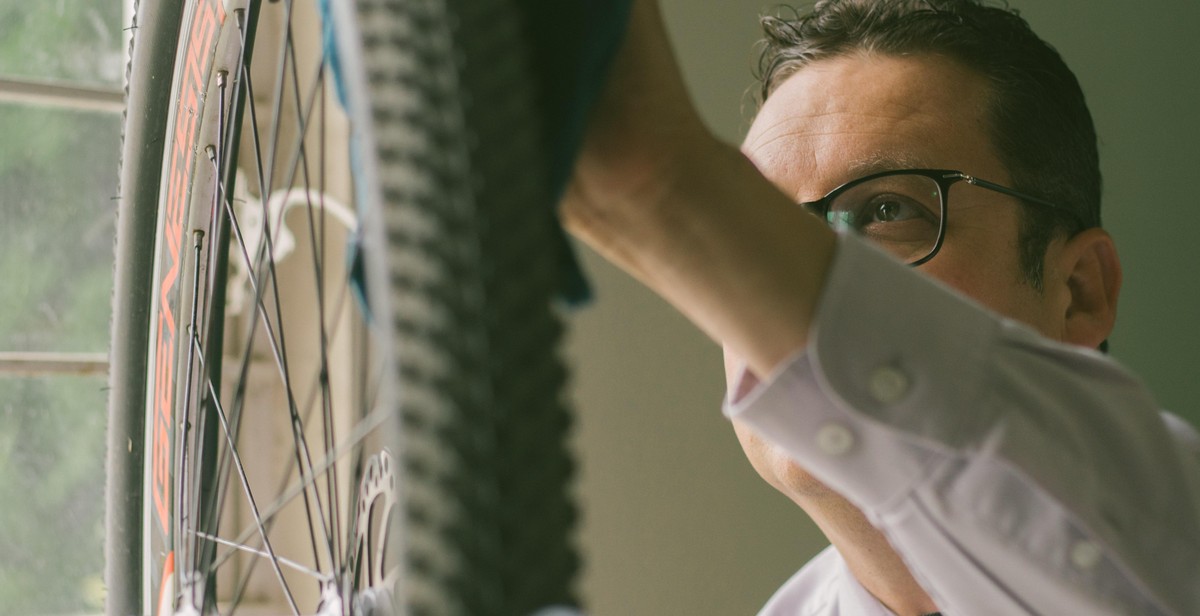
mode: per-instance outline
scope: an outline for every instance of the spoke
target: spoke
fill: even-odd
[[[274,184],[275,160],[279,144],[283,96],[287,74],[286,66],[287,60],[287,47],[290,43],[290,36],[285,36],[281,43],[278,56],[284,64],[278,74],[273,91],[274,95],[271,100],[275,101],[271,121],[271,129],[269,141],[272,147],[266,170],[266,183],[261,194],[265,200],[266,195],[270,194]],[[290,31],[294,6],[294,2],[290,0],[284,0],[284,22]]]
[[[361,524],[355,514],[367,439],[394,416],[395,409],[377,407],[383,362],[373,363],[364,324],[355,320],[341,333],[343,318],[354,313],[350,281],[335,273],[332,286],[327,278],[328,246],[325,196],[327,95],[325,57],[315,68],[311,85],[301,86],[300,73],[309,71],[299,64],[291,26],[295,0],[283,0],[286,29],[276,69],[273,100],[256,105],[248,55],[253,36],[242,10],[234,11],[242,42],[232,96],[227,90],[227,74],[218,73],[217,146],[206,148],[217,184],[207,232],[194,230],[196,261],[185,398],[181,472],[178,525],[181,568],[215,581],[216,572],[240,552],[259,557],[236,561],[248,563],[244,575],[238,572],[232,607],[226,602],[231,585],[222,589],[222,605],[235,610],[258,561],[268,560],[293,614],[300,609],[281,567],[287,567],[324,582],[343,579],[353,565],[353,544],[342,525]],[[268,350],[278,375],[265,375],[283,388],[293,443],[276,491],[267,496],[266,483],[253,490],[237,442],[247,408],[254,348]],[[288,209],[302,204],[292,191],[303,189],[312,277],[304,284],[316,284],[316,331],[307,315],[306,332],[285,324],[281,287],[291,289],[289,280],[280,280],[275,250]],[[217,370],[221,343],[208,321],[220,326],[227,310],[213,293],[227,285],[227,257],[244,262],[254,306],[247,311],[246,336],[240,361],[225,355],[226,369],[238,368],[231,399],[223,404],[218,391],[225,380]],[[235,211],[231,187],[238,164],[237,132],[247,117],[254,156],[244,147],[245,165],[253,164],[263,205],[260,240],[251,248]],[[298,508],[297,498],[303,499],[313,566],[277,555],[270,538],[272,525],[286,507]],[[253,519],[234,540],[218,530],[225,501],[231,500],[235,473]],[[339,361],[346,336],[361,336],[350,341],[351,358],[362,366],[344,386],[340,368],[331,374],[331,353],[337,348]],[[333,382],[352,393],[351,421],[336,429]],[[317,333],[320,356],[305,361],[288,355],[288,336],[293,338],[294,353],[305,345],[295,340]],[[294,202],[274,213],[268,206],[275,191]],[[280,111],[295,103],[294,138],[292,121]],[[344,486],[338,469],[348,469],[354,479]],[[251,3],[250,25],[256,23],[260,3]],[[241,257],[224,253],[231,238]],[[271,125],[260,131],[259,111],[272,114],[262,118]],[[206,262],[200,259],[204,237],[208,237]],[[314,362],[319,366],[315,379],[305,369]],[[217,425],[202,429],[207,418],[215,418]],[[204,611],[217,609],[207,596]],[[310,136],[317,153],[307,149]]]
[[[366,400],[370,397],[376,398],[371,401],[369,408],[374,408],[378,402],[377,397],[379,393],[379,380],[373,389],[370,384],[372,376],[364,371],[359,376],[357,385],[359,390],[360,400]],[[363,474],[363,456],[356,456],[352,477],[357,478],[349,487],[349,503],[356,508],[360,497],[361,481]],[[355,542],[348,542],[344,547],[342,575],[346,573],[354,558]],[[369,350],[366,344],[361,344],[360,365],[368,365],[368,354]],[[351,517],[351,533],[357,533],[357,526],[362,522],[356,517]],[[363,326],[356,331],[357,335],[364,339],[368,334],[367,328]],[[368,395],[373,391],[375,396]],[[379,377],[381,381],[383,369]]]
[[[210,248],[207,261],[208,269],[207,287],[210,291],[216,289],[218,272],[218,264],[219,258],[218,251],[211,248],[218,245],[219,227],[222,210],[220,206],[222,196],[220,189],[222,183],[221,174],[224,170],[225,154],[224,136],[227,127],[226,122],[226,98],[227,76],[226,71],[218,71],[217,76],[218,98],[217,102],[218,106],[217,133],[220,138],[221,148],[215,148],[210,145],[205,149],[214,167],[214,197],[210,211],[209,226]],[[207,322],[206,316],[208,309],[208,294],[205,294],[204,301],[201,306],[202,321]]]
[[[287,184],[291,188],[298,170],[301,176],[309,220],[309,228],[312,247],[311,252],[317,265],[314,269],[317,294],[320,331],[320,364],[319,381],[322,386],[322,404],[327,406],[329,399],[328,364],[325,343],[323,288],[319,261],[317,257],[320,247],[313,238],[311,186],[310,182],[306,142],[311,116],[316,106],[316,95],[320,90],[319,84],[323,83],[325,58],[321,57],[307,102],[301,97],[299,71],[294,42],[292,26],[290,20],[286,26],[285,41],[285,51],[289,56],[284,62],[284,67],[290,67],[292,101],[297,110],[297,134],[296,138],[298,157],[293,163]],[[337,567],[336,549],[332,537],[337,532],[333,522],[337,510],[331,499],[323,507],[318,489],[314,492],[328,553],[332,569]],[[301,440],[304,457],[311,471],[312,459],[306,440]],[[299,434],[303,437],[303,424],[293,412],[293,417]],[[286,208],[281,208],[279,226]],[[274,284],[277,279],[273,275],[271,280]],[[281,305],[276,301],[277,312]],[[325,447],[329,444],[326,437]],[[329,490],[325,495],[330,498]]]
[[[199,340],[196,331],[198,316],[200,288],[200,262],[204,232],[196,229],[193,233],[193,275],[191,308],[187,330],[189,334],[189,344],[184,383],[181,434],[179,438],[180,446],[176,500],[180,513],[175,530],[182,537],[190,536],[186,531],[192,518],[192,490],[195,480],[192,475],[189,452],[194,453],[195,447],[190,447],[193,433],[191,416],[192,404],[192,385],[195,379],[194,362],[198,349]],[[185,571],[194,571],[198,563],[194,562],[194,546],[190,545],[191,541],[185,540],[180,542],[180,559]]]
[[[244,544],[236,543],[218,536],[200,532],[195,532],[196,536],[214,543],[226,546],[236,550],[250,553],[266,559],[275,558],[280,564],[285,566],[321,581],[329,580],[329,576],[318,571],[305,566],[285,557],[276,556],[274,557],[268,552],[254,548]]]
[[[264,226],[263,233],[266,248],[265,252],[268,271],[267,281],[272,293],[276,322],[279,328],[278,338],[283,370],[283,384],[287,398],[295,451],[296,463],[302,470],[307,462],[308,469],[312,469],[312,456],[299,414],[289,368],[285,334],[283,326],[282,305],[280,299],[273,238],[269,224],[270,212],[264,211],[263,222]],[[321,501],[319,492],[314,485],[313,501],[317,508],[317,518],[324,536],[328,557],[332,563],[334,557],[331,550],[330,534],[324,507]],[[310,533],[315,562],[319,562],[315,533]],[[309,517],[311,530],[313,523],[309,500],[307,494],[304,499],[305,507]],[[282,229],[285,209],[281,207],[275,229]],[[291,47],[290,19],[285,38],[285,50]],[[297,139],[302,153],[304,135],[302,130]],[[290,186],[294,178],[294,170],[288,179],[287,185]],[[298,116],[303,113],[303,108],[298,105]],[[284,57],[284,65],[288,65],[288,58]],[[290,16],[291,2],[288,6]],[[281,103],[277,101],[277,110]],[[260,249],[260,258],[264,253]]]
[[[297,114],[300,151],[300,171],[305,194],[306,209],[317,303],[319,330],[319,355],[320,367],[318,379],[321,386],[323,444],[328,450],[335,441],[332,408],[332,392],[329,378],[328,335],[325,325],[324,263],[325,237],[324,173],[325,101],[324,77],[325,60],[322,56],[317,69],[306,112]],[[339,561],[341,528],[339,523],[337,475],[335,470],[326,474],[326,494],[329,524],[326,537],[329,542],[332,570],[340,569]],[[311,115],[318,102],[321,109],[317,131],[318,145],[318,179],[319,235],[315,218],[306,141]],[[295,46],[289,44],[288,49],[291,59],[293,100],[298,108],[303,108]],[[293,35],[289,25],[288,36]]]
[[[303,465],[303,457],[311,460],[302,427],[295,424],[297,417],[294,395],[287,363],[286,342],[284,337],[274,259],[274,251],[269,212],[264,211],[262,234],[264,241],[259,243],[257,255],[252,264],[239,227],[234,227],[252,281],[256,306],[264,322],[265,329],[287,396],[293,436],[296,446],[297,464]],[[240,69],[246,87],[252,126],[252,133],[261,191],[269,190],[269,178],[264,181],[261,150],[258,134],[257,107],[254,102],[253,86],[247,66],[243,63]],[[263,282],[269,282],[274,301],[278,331],[271,324],[264,301],[266,287]],[[277,97],[274,110],[276,116],[272,130],[277,133],[279,111],[281,102]],[[239,398],[234,401],[239,418],[244,387],[239,386]],[[311,529],[313,525],[313,515],[306,495],[305,507]],[[245,348],[248,356],[254,344],[253,327]],[[315,535],[310,537],[315,561],[319,561]],[[261,267],[264,258],[267,262],[267,270],[263,271]],[[229,198],[225,198],[226,207],[231,210]],[[319,494],[314,497],[320,510]],[[323,515],[319,514],[322,519],[321,528],[325,530]],[[288,2],[289,18],[291,4]],[[272,151],[272,160],[276,154]]]
[[[200,319],[204,326],[204,335],[210,342],[220,335],[213,327],[223,327],[224,315],[213,313],[209,304],[213,294],[220,290],[225,281],[226,260],[221,254],[227,242],[221,207],[221,175],[225,169],[226,155],[225,137],[228,127],[227,71],[217,71],[217,131],[220,147],[207,146],[206,151],[213,162],[213,198],[210,206],[208,231],[206,291],[200,301]],[[217,478],[208,473],[214,468],[210,453],[205,451],[212,443],[207,425],[209,400],[205,390],[201,390],[196,409],[195,441],[193,449],[196,462],[193,472],[195,503],[186,510],[195,517],[195,528],[215,532],[219,524],[214,498],[202,503],[201,499],[209,482]],[[208,543],[198,550],[195,537],[190,537],[185,541],[192,549],[191,570],[202,569],[212,553]],[[198,343],[200,333],[196,331],[193,337]],[[211,380],[216,375],[206,374],[205,378]],[[197,233],[197,243],[205,236]],[[189,364],[194,355],[189,352]],[[202,602],[209,597],[201,597]],[[194,293],[199,293],[198,286]]]
[[[263,525],[240,458],[237,452],[236,442],[227,417],[220,403],[219,398],[211,379],[207,379],[208,387],[224,433],[227,441],[227,447],[222,453],[228,452],[228,459],[232,460],[233,466],[237,471],[245,494],[250,505],[257,523],[257,527],[263,543],[271,557],[276,574],[294,613],[299,613],[294,598],[284,579]],[[258,141],[257,118],[256,108],[250,88],[251,84],[245,60],[245,50],[248,33],[240,11],[237,15],[238,25],[242,32],[242,47],[239,62],[240,72],[244,79],[244,83],[250,95],[248,97],[251,115],[256,157],[258,167],[260,182],[264,180],[260,146]],[[286,365],[286,351],[282,339],[276,344],[274,343],[273,329],[265,310],[261,310],[262,315],[268,336],[273,342],[271,346],[280,366],[285,385],[289,384]],[[214,166],[214,172],[217,177],[219,191],[221,182],[220,175],[223,170],[214,152],[210,152],[210,159]],[[276,136],[279,123],[279,105],[280,97],[276,97],[274,132]],[[264,235],[269,246],[271,238],[268,217],[264,215]],[[263,308],[261,285],[256,291],[256,305]],[[243,248],[243,257],[249,257],[245,250],[245,245],[239,229],[236,229],[239,243]],[[246,359],[249,359],[250,351],[253,347],[253,337],[246,344]],[[244,395],[244,386],[245,382],[244,378],[239,384],[239,392]],[[290,385],[288,385],[289,395],[289,403],[294,404],[294,399],[290,393]],[[221,127],[222,145],[224,147],[224,127]],[[290,23],[291,7],[290,1],[288,7],[288,19]],[[205,364],[202,352],[199,357],[203,368]],[[278,307],[278,295],[276,290],[275,299]],[[228,204],[228,199],[221,199],[222,203]],[[282,324],[280,320],[280,335],[282,335]],[[239,420],[241,415],[239,404],[238,415]],[[270,273],[274,275],[274,267]],[[309,517],[311,527],[311,511]],[[292,409],[293,417],[296,412]],[[257,271],[251,268],[251,272]],[[193,332],[193,338],[197,335]],[[243,377],[246,375],[243,369]]]
[[[234,435],[236,440],[238,432],[237,426],[245,398],[245,388],[250,362],[250,353],[248,349],[243,354],[239,374],[237,390],[234,397],[233,407],[230,412],[231,421],[234,425]],[[352,311],[346,309],[349,304],[349,287],[348,282],[340,286],[331,322],[326,326],[321,326],[323,330],[339,331],[343,318]],[[224,205],[233,235],[242,252],[244,258],[248,260],[248,252],[238,219],[229,199],[224,199]],[[313,411],[315,398],[321,391],[321,382],[317,381],[306,394],[304,407],[306,415],[302,419],[303,424],[308,422],[307,415]],[[264,517],[264,523],[269,531],[274,514],[284,504],[293,500],[301,491],[296,491]],[[295,458],[284,471],[278,492],[282,492],[289,482],[289,477],[295,470]],[[250,340],[254,340],[254,331],[260,321],[269,320],[260,301],[257,306],[262,317],[251,322]],[[222,450],[220,477],[228,477],[227,451]],[[227,557],[219,557],[213,568],[226,561]],[[252,287],[256,291],[253,275],[249,280]],[[362,344],[364,356],[367,352],[366,345]],[[317,473],[324,472],[324,467],[318,467]],[[224,489],[217,492],[223,499]],[[248,539],[249,535],[244,535],[242,541]],[[222,194],[228,194],[222,186]],[[366,400],[365,394],[359,399]],[[361,365],[367,365],[365,359]]]
[[[274,330],[262,298],[262,294],[253,274],[249,278],[255,297],[256,312],[262,319],[252,319],[244,350],[230,415],[230,420],[233,425],[232,431],[235,442],[240,432],[240,427],[245,398],[252,353],[259,323],[263,324],[276,366],[282,379],[286,371],[282,360],[282,351],[276,340]],[[222,202],[230,221],[231,228],[249,269],[249,256],[241,229],[229,198],[224,198]],[[221,454],[218,464],[218,480],[221,486],[227,485],[229,470],[229,452],[226,448]],[[224,498],[225,488],[216,489],[217,501],[212,518],[216,517],[215,512],[220,511]],[[226,194],[223,184],[219,190],[222,194]],[[210,155],[210,160],[216,163]],[[314,558],[316,553],[314,544]]]
[[[276,502],[262,511],[263,524],[267,524],[289,503],[307,490],[308,485],[316,481],[319,474],[325,472],[334,465],[336,461],[355,450],[367,436],[384,424],[394,413],[394,409],[386,407],[375,407],[373,411],[362,419],[348,437],[329,452],[327,456],[314,467],[314,474],[306,474],[282,492]],[[250,540],[258,530],[252,526],[245,529],[233,541],[237,543],[244,543]],[[218,559],[211,565],[213,572],[229,558],[228,554],[223,558]]]
[[[305,138],[312,123],[312,116],[316,107],[316,101],[321,100],[317,96],[324,92],[324,70],[326,59],[323,54],[317,66],[313,81],[313,85],[306,95],[302,98],[299,90],[298,63],[296,62],[294,45],[287,44],[284,51],[290,55],[285,60],[285,65],[290,61],[294,101],[298,110],[297,115],[297,135],[295,139],[295,147],[290,150],[294,152],[293,157],[287,166],[287,175],[283,185],[290,186],[295,183],[298,172],[303,174],[303,180],[305,187],[305,199],[307,204],[311,209],[313,191],[308,190],[307,151],[305,144]],[[263,257],[268,257],[268,267],[273,269],[273,246],[268,246],[266,251],[262,250],[263,246],[260,243],[254,271],[261,267]],[[327,345],[326,331],[322,328],[322,378],[326,378],[328,364],[326,351]],[[306,459],[311,467],[311,458],[305,441],[301,443]],[[281,228],[283,211],[282,208],[275,222],[275,229]],[[272,241],[273,236],[269,233],[264,233],[268,242]],[[273,284],[275,280],[272,274],[270,280]],[[323,395],[328,396],[328,392],[322,390]],[[326,322],[322,315],[321,323]],[[314,245],[323,245],[323,241]],[[323,291],[318,297],[324,297]],[[289,27],[288,36],[290,37],[291,31]],[[332,442],[336,439],[331,438],[328,442]],[[325,314],[322,307],[321,314]],[[280,304],[276,302],[277,309]]]
[[[280,567],[280,562],[271,544],[245,471],[232,436],[227,418],[211,379],[206,379],[209,391],[213,401],[213,406],[221,425],[234,466],[237,471],[245,495],[256,523],[256,528],[265,548],[282,589],[294,614],[299,616],[299,610],[294,598]],[[206,362],[202,352],[198,352],[196,356],[200,364],[202,370],[206,370]],[[195,338],[194,331],[191,337]]]
[[[265,242],[259,244],[256,258],[251,258],[235,214],[232,210],[230,199],[222,199],[250,276],[257,310],[262,318],[288,398],[289,414],[292,422],[293,436],[297,446],[295,464],[302,468],[307,466],[309,475],[313,473],[312,457],[308,447],[303,428],[305,421],[299,418],[296,405],[296,399],[287,363],[286,342],[284,336],[274,259],[273,235],[271,231],[269,212],[265,212],[263,234]],[[336,529],[337,504],[339,491],[336,486],[336,478],[327,482],[326,493],[331,522],[327,524],[319,492],[315,491],[314,495],[332,569],[338,569],[339,546],[331,536],[336,537],[340,533],[330,530],[331,525]],[[295,161],[303,160],[305,165],[304,180],[308,184],[307,160],[303,153],[305,135],[313,107],[312,100],[323,85],[323,68],[319,68],[309,103],[305,105],[299,100],[298,79],[295,66],[294,46],[287,44],[292,62],[293,91],[301,119],[298,139],[300,152]],[[328,389],[327,332],[325,328],[324,285],[318,278],[318,285],[321,308],[319,321],[322,349],[322,369],[318,384],[321,388],[323,409],[331,409]],[[269,180],[265,181],[261,161],[261,149],[258,142],[257,110],[254,104],[253,87],[248,71],[244,65],[240,68],[249,94],[251,118],[255,141],[256,161],[259,161],[258,172],[260,180],[260,189],[265,192]],[[265,289],[262,284],[264,277],[270,285],[275,302],[276,321],[279,325],[277,338],[264,302]],[[234,403],[234,415],[240,420],[245,394],[245,379],[249,350],[243,362],[242,376]],[[327,423],[325,446],[329,447],[333,441]],[[312,516],[307,495],[305,498],[305,507],[312,527]],[[310,533],[315,559],[317,551],[314,534]],[[278,120],[273,128],[274,140],[278,140]],[[322,240],[314,246],[314,257],[323,244]],[[247,344],[247,350],[253,347],[253,333]],[[268,271],[262,271],[261,264],[265,257]],[[282,218],[276,222],[275,229],[282,228]],[[305,407],[306,416],[311,408],[311,400]],[[295,177],[295,165],[288,175]],[[257,318],[252,324],[252,331],[258,323]],[[275,106],[277,111],[280,105],[278,98]],[[311,196],[307,199],[311,210]],[[273,174],[274,163],[269,165]],[[342,296],[348,291],[343,287]],[[272,161],[278,155],[273,152]],[[317,270],[320,278],[323,270]]]
[[[225,119],[227,114],[225,108],[226,100],[223,89],[220,99],[222,107],[219,111],[219,149],[210,152],[215,182],[213,212],[214,216],[219,215],[219,211],[226,201],[224,178],[232,171],[232,166],[236,164],[236,156],[227,156],[233,149],[235,133]],[[218,512],[222,511],[227,490],[230,467],[228,451],[222,449],[218,457],[214,473],[212,494],[205,512],[205,519],[209,530],[215,534],[220,522]],[[242,66],[247,59],[248,33],[245,9],[238,9],[233,12],[240,37],[236,66]],[[236,85],[229,103],[236,109],[242,109],[246,94],[244,81],[235,80]],[[206,543],[199,565],[211,562],[214,548],[212,543]],[[235,442],[240,429],[240,407],[231,418]],[[258,4],[251,7],[253,13],[252,20],[257,22]],[[235,217],[226,213],[231,225],[236,223]],[[245,115],[239,113],[239,119]],[[225,265],[227,273],[228,261]]]

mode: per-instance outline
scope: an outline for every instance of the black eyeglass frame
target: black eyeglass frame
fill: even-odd
[[[1082,228],[1086,226],[1079,215],[1070,209],[1057,204],[999,184],[978,178],[956,170],[936,169],[895,169],[870,174],[847,182],[835,188],[820,199],[799,204],[831,224],[835,221],[829,219],[829,213],[832,202],[841,194],[863,183],[883,177],[901,175],[914,175],[926,177],[933,180],[939,186],[940,214],[938,236],[930,252],[919,260],[909,263],[913,268],[931,260],[940,250],[945,239],[948,213],[949,188],[960,181],[1019,199],[1026,203],[1047,207],[1069,216]]]

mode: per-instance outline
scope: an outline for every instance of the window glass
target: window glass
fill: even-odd
[[[103,606],[103,533],[106,379],[102,377],[58,377],[0,378],[0,578],[0,606],[8,614],[65,614],[100,613]]]
[[[0,103],[0,352],[104,353],[108,347],[121,114],[11,103]],[[103,376],[20,375],[0,373],[0,610],[6,614],[95,614],[103,611],[103,529],[107,379]],[[122,86],[128,35],[121,28],[121,0],[0,0],[0,80],[29,80],[114,89]]]
[[[102,352],[107,350],[117,186],[120,116],[114,113],[84,112],[12,104],[0,106],[0,133],[5,136],[0,156],[0,252],[0,351],[39,351]]]
[[[40,0],[32,1],[0,0],[0,77],[61,81],[84,85],[119,87],[123,85],[127,37],[122,30],[122,3],[118,0]]]

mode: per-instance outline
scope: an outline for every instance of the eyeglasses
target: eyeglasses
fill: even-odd
[[[1082,222],[1075,213],[1051,202],[953,170],[921,169],[905,169],[879,172],[850,181],[834,189],[821,199],[801,204],[837,229],[846,228],[854,231],[879,245],[901,260],[913,266],[921,265],[933,258],[941,248],[945,238],[950,187],[960,181],[1017,198],[1027,203],[1047,207],[1068,215],[1082,227]]]

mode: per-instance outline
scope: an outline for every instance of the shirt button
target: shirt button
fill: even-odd
[[[1087,570],[1094,568],[1099,562],[1102,556],[1101,548],[1096,544],[1090,541],[1078,541],[1072,547],[1070,554],[1071,561],[1078,569]]]
[[[826,454],[832,456],[840,456],[846,453],[853,447],[855,440],[854,435],[849,428],[839,423],[828,423],[819,428],[816,434],[816,442],[819,449]]]
[[[872,397],[879,402],[885,404],[892,404],[901,400],[908,392],[910,388],[910,382],[908,376],[898,368],[891,366],[882,366],[875,369],[870,375],[868,382],[868,390]]]

